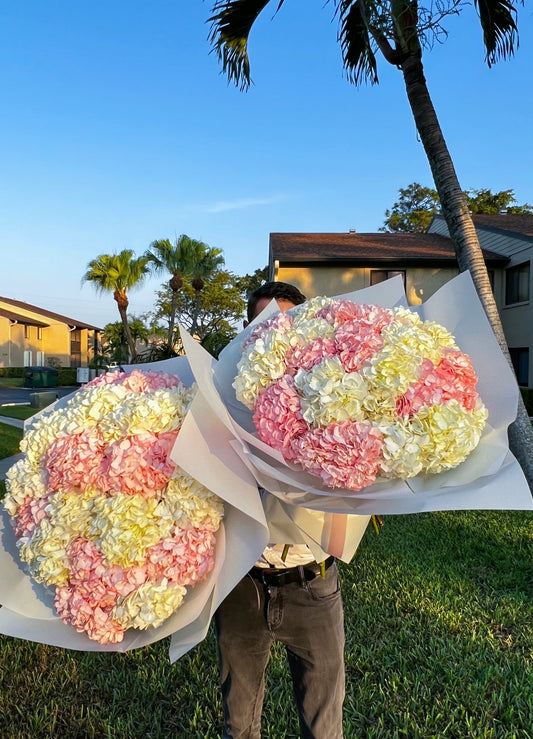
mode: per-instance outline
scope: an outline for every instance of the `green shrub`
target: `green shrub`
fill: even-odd
[[[77,372],[76,368],[58,368],[58,386],[72,386],[77,384]]]
[[[24,367],[5,367],[0,369],[0,377],[5,377],[24,378]]]

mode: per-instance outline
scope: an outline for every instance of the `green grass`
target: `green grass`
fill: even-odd
[[[18,406],[6,406],[0,407],[0,416],[8,417],[17,419],[24,420],[30,417],[36,413],[39,409],[24,405]]]
[[[369,529],[352,564],[341,566],[346,622],[347,694],[345,704],[345,738],[470,739],[532,739],[533,733],[533,514],[520,512],[449,512],[387,517],[379,537]],[[10,739],[29,739],[55,736],[116,739],[159,737],[211,739],[220,736],[222,723],[214,639],[211,631],[206,640],[174,665],[168,665],[168,640],[125,654],[79,653],[0,636],[0,735]],[[264,739],[287,739],[299,736],[283,648],[276,647],[269,667],[263,725]]]
[[[0,379],[0,387],[9,388],[16,388],[23,387],[24,379],[23,377],[5,377],[1,376]]]
[[[22,438],[23,433],[22,429],[0,422],[0,459],[3,459],[19,452],[19,444]]]

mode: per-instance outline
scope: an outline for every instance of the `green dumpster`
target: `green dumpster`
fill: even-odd
[[[57,368],[40,366],[35,366],[33,367],[25,367],[24,374],[24,387],[32,388],[43,387],[57,387],[58,381],[58,373]]]

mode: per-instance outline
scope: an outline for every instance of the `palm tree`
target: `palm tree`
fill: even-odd
[[[135,344],[128,321],[127,312],[129,302],[127,293],[141,284],[148,272],[147,257],[135,257],[133,251],[126,249],[117,254],[102,254],[88,263],[82,282],[92,282],[98,292],[112,292],[117,304],[129,351],[131,360],[135,359],[136,353]]]
[[[457,12],[464,3],[460,0],[450,0],[424,7],[415,0],[332,0],[339,22],[338,36],[348,77],[356,85],[363,81],[378,82],[376,52],[380,52],[384,59],[402,72],[407,95],[418,132],[426,153],[461,271],[470,270],[480,298],[499,343],[512,367],[511,361],[478,238],[427,87],[422,60],[422,51],[442,29],[441,22],[444,16]],[[246,90],[250,83],[250,70],[247,52],[248,37],[254,22],[271,0],[217,0],[213,6],[210,37],[228,79]],[[511,57],[518,42],[515,0],[474,0],[478,12],[489,67],[501,58]],[[525,407],[520,396],[517,419],[509,429],[510,446],[525,472],[533,493],[533,433]],[[276,13],[285,0],[275,0]]]
[[[153,265],[154,271],[159,273],[163,272],[170,273],[171,277],[168,284],[171,290],[171,310],[168,331],[168,344],[169,352],[173,350],[175,319],[179,292],[182,288],[185,281],[190,281],[197,295],[197,303],[199,307],[199,294],[203,289],[205,280],[224,263],[221,250],[210,247],[202,241],[192,239],[183,233],[173,244],[167,239],[153,241],[145,255],[148,261]]]
[[[120,364],[128,362],[128,347],[127,340],[122,322],[108,323],[104,328],[102,336],[105,342],[106,348],[111,360]],[[138,341],[147,344],[149,337],[149,331],[141,319],[133,316],[128,321],[128,323],[133,341],[136,346]]]

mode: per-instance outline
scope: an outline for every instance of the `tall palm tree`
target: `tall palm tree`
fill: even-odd
[[[203,242],[182,234],[173,244],[167,239],[153,241],[144,255],[152,265],[155,272],[159,273],[164,272],[170,274],[169,286],[171,290],[171,311],[168,330],[168,346],[171,351],[174,344],[174,335],[175,319],[179,292],[182,288],[185,281],[190,281],[198,297],[203,288],[205,280],[220,266],[224,263],[221,250],[210,247]],[[199,296],[197,302],[199,306]]]
[[[511,361],[478,238],[427,87],[422,60],[422,51],[442,29],[441,22],[446,15],[457,12],[466,3],[461,0],[445,0],[441,3],[424,6],[416,0],[332,0],[339,22],[339,40],[348,77],[356,85],[363,81],[378,82],[376,52],[380,52],[385,60],[401,70],[409,102],[418,132],[426,153],[461,271],[470,270],[480,298],[499,343],[512,367]],[[218,0],[213,5],[210,37],[228,79],[246,90],[250,83],[250,69],[247,51],[248,37],[254,22],[271,0]],[[474,0],[481,24],[488,65],[512,55],[518,42],[515,6],[518,0]],[[510,446],[525,472],[533,493],[533,433],[524,404],[519,396],[518,418],[509,429]],[[285,0],[275,0],[276,12],[281,8]]]
[[[91,282],[98,292],[111,292],[117,304],[129,351],[131,360],[135,359],[136,353],[135,344],[127,318],[127,309],[129,304],[128,291],[140,286],[148,272],[147,257],[135,257],[132,250],[126,249],[119,253],[111,254],[102,254],[89,262],[81,282]]]

